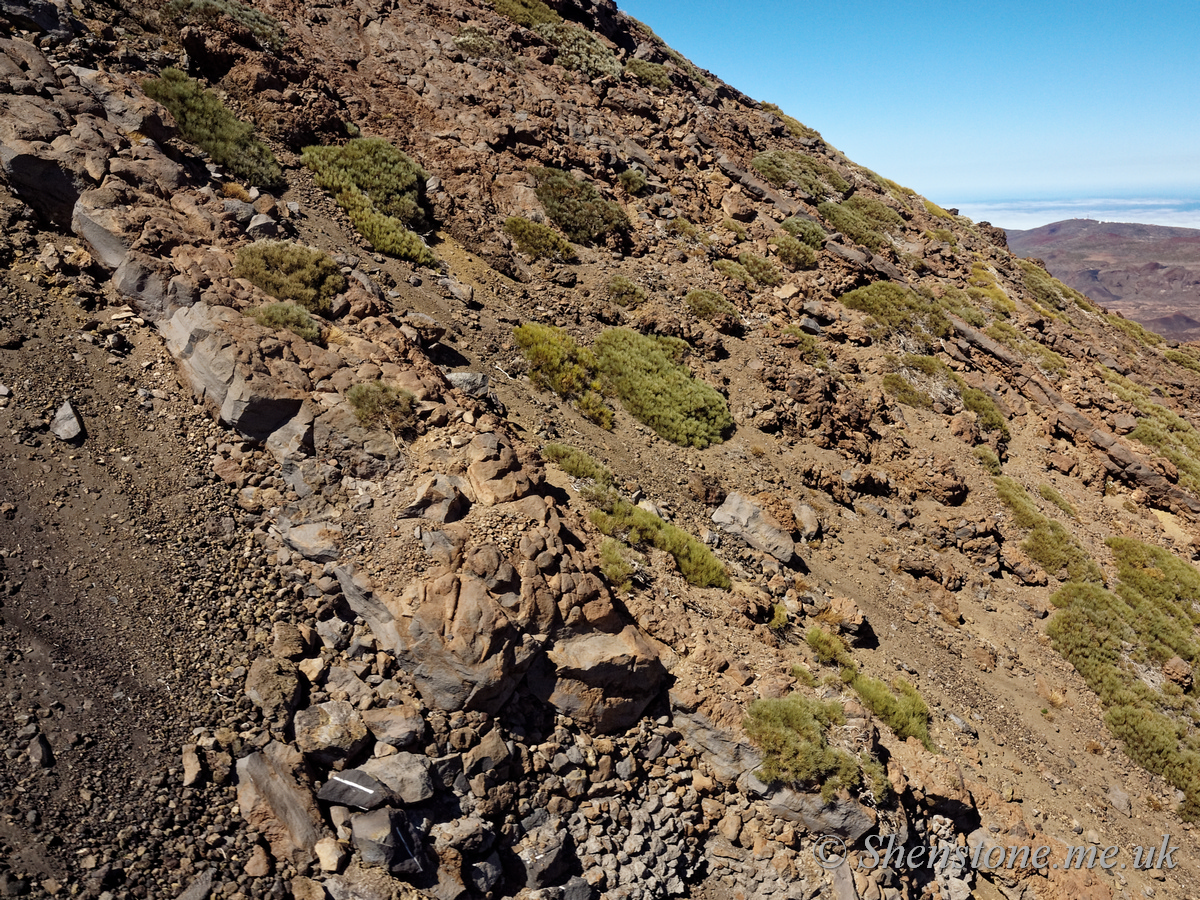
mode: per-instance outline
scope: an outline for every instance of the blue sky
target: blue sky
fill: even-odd
[[[734,2],[711,0],[617,0],[622,9],[647,24],[675,49],[755,99],[775,102],[857,162],[963,213],[1008,227],[1034,227],[1036,217],[1073,209],[1075,201],[1091,208],[1074,213],[1114,221],[1200,226],[1200,16],[1190,3],[1116,0],[1062,3],[1009,2],[997,4],[866,0],[852,3]]]

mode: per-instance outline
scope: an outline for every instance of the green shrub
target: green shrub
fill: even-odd
[[[340,146],[311,146],[304,149],[301,160],[314,174],[314,178],[321,187],[330,192],[358,230],[376,250],[426,266],[434,265],[437,260],[419,236],[407,227],[424,227],[426,223],[421,203],[421,194],[427,173],[406,154],[383,139],[361,138]]]
[[[516,241],[518,250],[536,259],[547,258],[558,261],[569,261],[575,259],[575,252],[569,243],[549,226],[521,217],[510,217],[505,222],[502,230]]]
[[[765,102],[760,104],[762,108],[779,118],[792,136],[800,140],[813,139],[819,140],[821,136],[817,131],[804,125],[799,121],[783,112],[780,107],[774,104]]]
[[[614,302],[623,307],[634,308],[639,305],[647,299],[646,292],[637,284],[624,276],[618,275],[612,278],[607,287],[607,293]]]
[[[565,68],[579,72],[591,80],[606,76],[619,77],[622,70],[621,64],[613,53],[600,38],[575,23],[545,23],[534,26],[534,30],[557,49],[556,62]]]
[[[773,237],[771,242],[775,245],[777,258],[791,270],[816,268],[817,258],[816,252],[812,247],[789,234],[785,233]]]
[[[1010,436],[1006,420],[994,402],[984,391],[973,388],[962,388],[961,393],[962,401],[965,408],[975,413],[979,427],[985,431],[998,432],[1002,441],[1007,441]]]
[[[1134,404],[1141,416],[1130,437],[1151,448],[1172,462],[1176,466],[1180,485],[1195,493],[1200,493],[1200,434],[1189,422],[1163,406],[1151,400],[1150,390],[1125,378],[1114,371],[1102,368],[1102,374],[1114,394],[1124,402]]]
[[[539,25],[561,23],[562,18],[541,0],[493,0],[495,11],[507,17],[519,25],[532,29]]]
[[[565,472],[575,478],[590,480],[600,487],[610,487],[614,481],[612,472],[585,452],[563,444],[551,443],[544,446],[541,451],[544,458],[556,463]]]
[[[734,425],[724,398],[711,387],[695,379],[679,360],[688,347],[682,340],[642,335],[627,329],[610,329],[602,334],[594,346],[601,374],[631,415],[654,430],[665,439],[681,445],[702,448],[724,440],[724,433]]]
[[[827,736],[830,729],[845,723],[842,705],[834,701],[822,702],[794,693],[784,699],[760,699],[751,704],[744,722],[745,735],[763,752],[763,764],[758,774],[765,781],[771,783],[791,783],[802,789],[820,788],[824,802],[831,802],[838,789],[855,790],[861,782],[860,764],[856,757],[844,749],[830,747]]]
[[[819,223],[808,219],[793,216],[783,221],[780,226],[790,234],[815,250],[820,250],[824,245],[826,233]]]
[[[778,634],[784,631],[789,623],[789,619],[787,609],[785,603],[775,603],[772,607],[772,614],[771,619],[768,623],[768,627],[774,632]]]
[[[530,379],[536,389],[551,391],[566,398],[572,398],[599,387],[597,378],[598,364],[595,356],[589,349],[582,347],[563,329],[536,323],[526,323],[514,328],[514,338],[518,347],[530,365]]]
[[[936,750],[928,729],[930,714],[927,706],[916,689],[904,679],[896,680],[894,693],[884,682],[858,673],[850,683],[867,708],[879,718],[903,741],[915,736],[928,750]]]
[[[279,22],[268,15],[234,0],[173,0],[167,7],[167,14],[181,25],[197,23],[213,26],[222,18],[227,19],[239,28],[249,32],[263,49],[275,52],[280,51],[283,41],[282,30]]]
[[[625,73],[642,84],[663,91],[667,91],[673,86],[667,69],[662,65],[639,59],[630,59],[625,66]]]
[[[818,626],[812,626],[807,629],[805,636],[806,642],[822,664],[843,667],[853,666],[853,660],[844,642],[838,637]]]
[[[333,259],[325,252],[286,241],[259,241],[239,249],[232,274],[236,277],[245,278],[265,292],[282,301],[293,301],[309,311],[324,315],[328,315],[331,299],[344,289],[346,282]]]
[[[738,257],[738,262],[756,282],[764,286],[774,286],[782,283],[783,279],[780,273],[770,261],[744,250]]]
[[[794,182],[803,192],[816,197],[826,196],[831,193],[843,194],[850,186],[831,166],[802,152],[782,150],[770,150],[756,156],[751,162],[751,166],[765,179],[778,187],[783,187],[789,182]]]
[[[689,292],[685,297],[685,301],[692,313],[702,319],[711,320],[720,315],[730,316],[736,319],[739,315],[737,308],[718,292],[700,289],[696,289]]]
[[[841,303],[849,308],[869,313],[884,333],[899,332],[915,336],[921,329],[934,337],[948,337],[952,332],[952,326],[940,308],[927,298],[892,282],[880,281],[848,292],[839,298]]]
[[[796,665],[791,668],[791,673],[794,679],[801,684],[808,687],[815,687],[816,683],[816,679],[810,669],[805,665]]]
[[[1004,344],[1014,351],[1033,357],[1040,368],[1049,373],[1061,373],[1066,371],[1068,367],[1066,361],[1054,351],[1027,338],[1010,323],[1003,321],[996,321],[986,328],[985,333],[994,340]]]
[[[1186,348],[1181,350],[1168,349],[1164,351],[1164,357],[1170,362],[1176,365],[1200,374],[1200,360],[1190,348]]]
[[[1145,346],[1159,346],[1163,341],[1161,336],[1145,328],[1135,321],[1108,312],[1105,317],[1110,325],[1121,331],[1134,340]]]
[[[283,184],[282,172],[271,150],[255,136],[253,126],[237,118],[214,93],[175,68],[162,69],[160,78],[143,80],[142,87],[146,94],[166,107],[174,118],[184,139],[201,147],[215,163],[225,168],[236,177],[263,187],[275,189]]]
[[[980,445],[973,452],[975,457],[978,459],[985,470],[990,475],[997,476],[1002,474],[1002,468],[1001,463],[996,453],[989,447]]]
[[[714,262],[714,269],[721,274],[733,280],[740,282],[748,287],[753,287],[754,281],[748,270],[741,264],[730,260],[722,259]]]
[[[1086,309],[1094,308],[1090,301],[1082,294],[1057,279],[1035,263],[1026,259],[1016,259],[1021,272],[1024,285],[1040,304],[1055,310],[1064,310],[1072,303]]]
[[[620,541],[608,537],[600,546],[600,570],[602,575],[618,592],[626,593],[632,588],[632,577],[640,567],[641,560],[629,547]]]
[[[677,216],[668,222],[666,228],[669,233],[676,234],[692,241],[705,241],[699,228],[698,228],[686,218],[682,216]]]
[[[708,548],[685,531],[638,507],[610,491],[602,508],[590,512],[590,520],[604,535],[621,537],[632,546],[650,546],[672,555],[685,581],[696,586],[729,589],[730,582],[724,567]]]
[[[721,223],[722,227],[731,232],[736,237],[739,242],[747,240],[748,232],[742,224],[727,216]]]
[[[1105,708],[1105,722],[1114,735],[1124,743],[1128,757],[1183,791],[1185,798],[1179,813],[1188,821],[1200,817],[1200,742],[1194,725],[1200,715],[1193,696],[1180,694],[1178,687],[1166,681],[1158,689],[1139,676],[1148,667],[1159,667],[1174,655],[1194,664],[1200,654],[1196,628],[1200,625],[1200,613],[1194,601],[1200,594],[1200,572],[1169,552],[1128,538],[1109,538],[1108,543],[1118,565],[1119,582],[1112,592],[1096,584],[1067,584],[1050,599],[1059,610],[1046,628],[1056,650],[1074,666]]]
[[[593,185],[575,178],[562,170],[542,167],[532,171],[537,183],[535,192],[547,215],[571,241],[581,244],[596,243],[610,234],[626,232],[630,224],[622,208],[616,203],[603,199]]]
[[[614,424],[613,411],[607,404],[601,394],[593,390],[589,390],[580,395],[575,402],[577,408],[585,417],[606,430],[611,431]]]
[[[1073,506],[1052,486],[1048,484],[1043,483],[1039,485],[1039,494],[1046,500],[1052,503],[1073,519],[1079,518]]]
[[[892,372],[884,375],[882,385],[885,392],[899,403],[916,408],[931,409],[933,404],[932,396],[918,388],[898,373]]]
[[[368,428],[380,427],[389,431],[397,443],[399,434],[412,426],[415,422],[414,409],[415,396],[408,391],[382,381],[357,383],[347,391],[346,396],[360,424]]]
[[[926,199],[922,201],[927,212],[934,217],[953,221],[953,218],[949,212],[930,200]]]
[[[790,325],[781,330],[781,335],[786,335],[790,344],[796,349],[801,359],[813,366],[823,366],[827,361],[826,353],[816,338],[794,325]]]
[[[1056,577],[1065,570],[1068,581],[1103,583],[1103,574],[1099,567],[1078,542],[1061,524],[1048,518],[1040,512],[1021,485],[1006,476],[998,476],[993,479],[999,498],[1009,507],[1017,524],[1031,532],[1020,548],[1049,574]]]
[[[631,196],[636,196],[642,192],[645,188],[647,183],[647,177],[640,169],[630,168],[622,172],[618,176],[618,181],[623,189]]]
[[[916,193],[911,188],[907,188],[869,169],[860,169],[875,185],[898,201],[906,208],[910,208],[909,198]]]
[[[903,227],[903,220],[901,216],[879,200],[861,194],[857,194],[842,203],[822,202],[818,207],[818,212],[838,230],[854,241],[875,251],[888,242],[883,232],[891,228]]]
[[[512,53],[508,47],[501,44],[485,31],[473,26],[466,26],[452,39],[455,46],[470,56],[482,58],[511,59]]]
[[[987,323],[987,319],[977,307],[973,299],[964,291],[951,285],[940,284],[936,293],[932,287],[922,287],[920,293],[930,304],[954,315],[977,328],[983,328]]]
[[[259,308],[254,315],[258,324],[276,331],[289,330],[309,342],[315,343],[320,340],[321,330],[305,309],[290,303],[272,303]]]

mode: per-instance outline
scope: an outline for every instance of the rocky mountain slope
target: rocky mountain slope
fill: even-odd
[[[1200,340],[1200,229],[1103,222],[1079,219],[1053,223],[1036,229],[1007,231],[1009,245],[1016,254],[1041,258],[1050,272],[1097,302],[1162,335],[1181,341]]]
[[[204,0],[161,8],[4,1],[0,114],[4,264],[0,277],[0,558],[4,715],[0,717],[0,888],[9,896],[296,898],[639,897],[1037,898],[1188,897],[1198,879],[1192,823],[1200,798],[1195,695],[1200,357],[1102,309],[1008,249],[1002,231],[954,215],[847,159],[812,130],[697,69],[609,3],[237,4]],[[988,866],[1002,848],[1046,846],[1041,865]],[[1066,867],[1068,847],[1114,851],[1112,866]],[[871,841],[904,849],[906,862],[870,865]],[[1167,836],[1171,865],[1133,865]],[[844,865],[822,866],[831,838],[851,849]],[[221,109],[252,123],[263,149]]]

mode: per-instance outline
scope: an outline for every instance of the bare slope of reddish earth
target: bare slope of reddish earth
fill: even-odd
[[[1200,229],[1071,219],[1027,230],[1007,230],[1008,244],[1016,255],[1042,259],[1052,274],[1097,302],[1169,338],[1184,341],[1200,339]]]

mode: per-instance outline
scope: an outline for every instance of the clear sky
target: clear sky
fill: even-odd
[[[755,99],[773,102],[814,129],[853,160],[971,217],[986,209],[1005,227],[1032,227],[1065,215],[1036,220],[1045,201],[1047,214],[1083,203],[1077,216],[1200,227],[1200,33],[1200,8],[1177,0],[964,3],[912,0],[829,2],[698,0],[617,0],[620,8],[642,21],[679,52]],[[1133,201],[1194,201],[1129,204]]]

